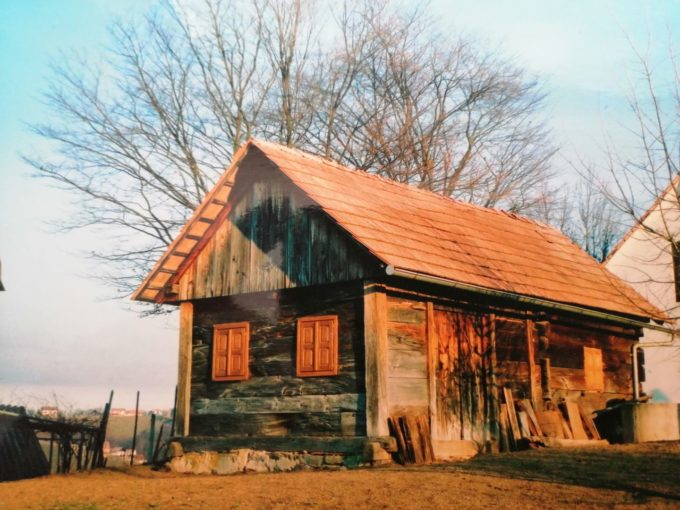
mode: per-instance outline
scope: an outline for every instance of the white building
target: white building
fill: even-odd
[[[680,175],[678,175],[646,212],[638,223],[620,241],[604,263],[609,270],[632,286],[652,303],[667,313],[678,332],[671,334],[647,329],[641,342],[669,342],[675,338],[675,343],[680,343],[676,337],[680,337],[680,249],[680,203],[677,196],[680,191]],[[671,401],[680,402],[680,348],[658,347],[647,347],[645,351],[646,380],[643,384],[644,389],[648,394],[660,389]]]

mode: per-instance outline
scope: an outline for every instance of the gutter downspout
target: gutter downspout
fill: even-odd
[[[660,341],[652,342],[642,342],[638,341],[634,342],[631,348],[633,375],[633,388],[634,402],[638,402],[640,398],[639,383],[639,371],[638,367],[637,354],[640,348],[653,347],[680,347],[680,345],[673,344],[674,338],[674,332],[671,332],[671,338],[665,342]]]
[[[537,306],[543,308],[578,314],[592,318],[598,319],[638,328],[646,328],[672,334],[672,329],[649,322],[627,318],[613,314],[567,304],[555,302],[533,297],[519,295],[512,293],[454,281],[401,269],[389,265],[385,267],[385,274],[449,287],[468,292],[509,300],[514,302]]]

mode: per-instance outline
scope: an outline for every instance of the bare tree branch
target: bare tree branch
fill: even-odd
[[[385,1],[348,1],[340,5],[303,0],[202,0],[189,6],[170,0],[163,0],[141,21],[113,25],[111,50],[101,58],[101,69],[72,57],[62,57],[45,98],[56,120],[33,127],[36,134],[54,143],[55,152],[43,157],[32,155],[25,157],[39,175],[74,193],[80,214],[64,223],[65,227],[101,226],[115,242],[111,251],[93,254],[107,269],[104,278],[124,294],[132,290],[221,173],[238,146],[254,135],[318,153],[344,164],[475,203],[541,216],[553,199],[550,162],[555,148],[540,117],[544,95],[534,80],[495,50],[485,49],[475,41],[442,33],[422,9],[400,9]]]

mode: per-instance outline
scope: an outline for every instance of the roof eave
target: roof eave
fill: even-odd
[[[175,294],[168,291],[179,279],[189,264],[189,257],[201,250],[199,245],[204,244],[206,238],[211,237],[204,234],[196,240],[196,244],[191,248],[177,268],[171,270],[172,274],[161,289],[150,289],[151,282],[159,273],[182,241],[187,239],[192,228],[202,217],[207,208],[213,203],[215,195],[221,187],[227,186],[235,171],[253,144],[255,140],[250,139],[242,145],[234,155],[231,164],[218,180],[214,187],[208,192],[192,215],[157,262],[144,280],[131,296],[130,300],[162,304],[168,302],[168,297]],[[218,214],[211,226],[207,230],[213,230],[226,215],[223,209]],[[152,297],[142,295],[149,290],[156,291]]]
[[[584,316],[618,324],[641,328],[646,328],[670,333],[670,328],[658,325],[653,322],[654,316],[640,315],[633,318],[608,311],[602,311],[595,309],[528,296],[479,286],[416,272],[410,270],[388,266],[386,274],[454,288],[464,291],[512,301],[535,306],[545,309],[550,309]]]

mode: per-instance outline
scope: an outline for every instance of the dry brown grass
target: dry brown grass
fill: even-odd
[[[182,476],[139,468],[124,471],[102,470],[96,472],[56,476],[0,484],[0,508],[78,509],[149,508],[286,508],[379,508],[383,509],[470,508],[529,508],[637,506],[671,508],[680,508],[680,443],[634,446],[620,446],[594,450],[543,450],[481,457],[468,462],[408,468],[397,466],[385,469],[226,476]]]

